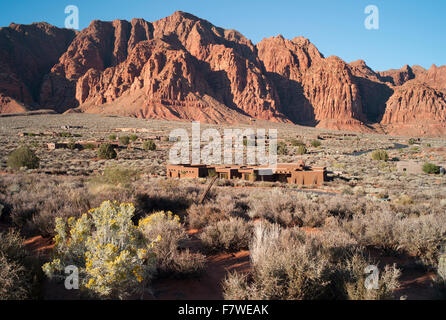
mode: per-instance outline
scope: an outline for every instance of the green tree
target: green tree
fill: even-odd
[[[22,167],[25,167],[29,169],[34,169],[39,167],[40,160],[31,149],[27,146],[21,146],[9,154],[7,161],[7,166],[14,169],[18,169]]]
[[[286,146],[285,142],[281,141],[277,143],[277,154],[280,155],[287,155],[288,151],[287,148],[287,144]]]
[[[101,144],[98,150],[98,157],[102,159],[113,159],[117,157],[117,154],[113,146],[112,145],[108,143],[103,143],[105,144]]]
[[[130,143],[130,139],[129,136],[125,136],[127,135],[119,137],[119,139],[120,143],[124,145],[128,145]]]
[[[440,172],[440,167],[432,163],[429,163],[427,162],[423,165],[422,170],[427,174],[439,174]]]
[[[313,147],[317,147],[321,146],[321,141],[319,140],[313,140],[312,139],[311,144]]]
[[[388,160],[388,155],[386,151],[384,150],[375,150],[372,154],[371,156],[373,160],[377,160],[386,161]]]
[[[152,151],[156,150],[156,145],[154,141],[152,140],[148,140],[144,141],[143,145],[143,149],[147,151]]]

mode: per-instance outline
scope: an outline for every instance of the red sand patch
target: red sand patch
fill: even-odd
[[[408,300],[428,300],[437,299],[435,290],[432,285],[433,283],[433,277],[436,275],[432,272],[428,273],[422,270],[418,270],[411,269],[407,270],[403,270],[400,280],[401,287],[395,291],[395,296],[398,298],[403,297]]]
[[[49,255],[54,247],[54,244],[51,238],[44,238],[41,236],[36,236],[25,240],[24,243],[25,247],[32,252],[37,255]]]
[[[198,229],[191,229],[187,231],[187,234],[190,235],[195,235],[199,233],[201,231]]]
[[[318,234],[322,232],[323,231],[319,228],[307,227],[302,227],[301,230],[302,230],[308,234]]]
[[[432,272],[428,272],[416,263],[416,257],[405,254],[401,254],[396,256],[392,255],[383,255],[379,253],[379,250],[371,248],[367,248],[372,260],[379,262],[380,268],[386,265],[391,265],[395,264],[401,270],[400,287],[395,292],[395,298],[398,299],[402,298],[409,300],[429,300],[437,298],[435,289],[432,285],[432,278],[435,274]]]
[[[156,280],[153,284],[154,299],[167,300],[191,300],[195,299],[202,300],[214,300],[223,299],[221,283],[224,279],[228,271],[250,272],[249,251],[244,250],[233,254],[219,254],[208,257],[207,264],[202,276],[196,279],[164,279]]]

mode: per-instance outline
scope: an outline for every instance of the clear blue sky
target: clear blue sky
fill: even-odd
[[[106,20],[140,18],[152,21],[168,16],[178,9],[205,19],[220,27],[236,29],[257,44],[262,38],[281,34],[287,38],[302,36],[309,38],[325,56],[336,55],[348,62],[362,58],[369,66],[376,70],[385,70],[391,68],[399,68],[405,64],[418,64],[428,69],[433,64],[442,65],[446,64],[446,1],[442,0],[277,0],[227,0],[223,1],[203,0],[41,0],[22,0],[8,1],[2,0],[0,4],[0,26],[7,26],[12,22],[26,24],[33,22],[44,21],[63,28],[66,15],[64,11],[65,6],[72,4],[78,6],[80,15],[80,29],[84,28],[94,19]],[[380,19],[379,30],[367,30],[364,26],[365,15],[364,10],[369,3],[379,7]]]

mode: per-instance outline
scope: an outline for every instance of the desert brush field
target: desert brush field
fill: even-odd
[[[351,299],[440,299],[445,298],[446,176],[437,172],[446,162],[446,140],[438,138],[401,137],[363,133],[343,135],[338,132],[295,125],[257,121],[250,126],[277,129],[279,141],[279,162],[288,163],[304,160],[306,164],[326,167],[329,175],[323,186],[301,186],[287,183],[218,179],[203,201],[199,201],[209,182],[209,178],[185,179],[167,178],[165,167],[172,142],[168,138],[170,131],[177,128],[191,129],[188,122],[137,119],[128,117],[71,113],[0,117],[0,299],[244,299]],[[75,265],[79,270],[79,290],[64,290],[64,271],[65,265]],[[377,288],[370,290],[365,287],[364,267],[376,265],[380,275]],[[203,124],[201,129],[212,128],[222,130],[230,125]],[[109,150],[97,145],[116,144],[115,155]],[[65,143],[65,147],[49,149],[50,143]],[[401,163],[409,163],[410,170],[405,168]]]

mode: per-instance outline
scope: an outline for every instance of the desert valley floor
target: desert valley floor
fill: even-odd
[[[427,162],[446,167],[446,140],[442,138],[401,137],[349,132],[345,136],[337,131],[258,121],[251,125],[260,128],[277,128],[279,139],[286,145],[279,156],[279,162],[296,162],[301,159],[308,165],[325,166],[328,171],[328,180],[322,187],[314,188],[275,182],[253,182],[238,180],[218,180],[202,204],[197,201],[209,182],[207,178],[191,179],[168,179],[165,168],[172,143],[167,138],[171,130],[179,128],[191,129],[191,123],[178,121],[146,120],[127,117],[73,113],[62,115],[52,114],[0,117],[0,230],[16,229],[25,239],[26,248],[39,266],[50,259],[53,246],[55,217],[77,217],[107,200],[134,203],[138,217],[161,211],[171,211],[180,218],[185,234],[175,249],[195,257],[196,265],[191,265],[178,258],[174,265],[160,271],[151,283],[151,291],[143,296],[148,299],[296,298],[315,298],[306,292],[269,295],[265,283],[265,266],[252,257],[252,228],[261,223],[278,225],[284,233],[293,230],[302,243],[319,241],[321,252],[329,251],[326,266],[337,265],[337,249],[353,248],[361,251],[368,260],[375,262],[390,280],[398,272],[390,268],[393,264],[400,271],[399,284],[393,291],[394,299],[438,299],[438,291],[434,283],[441,242],[446,233],[446,175],[426,174],[419,169]],[[50,281],[36,271],[37,284],[32,291],[35,297],[46,299],[77,298],[79,293],[65,291],[62,283]],[[24,143],[40,158],[40,168],[13,170],[7,167],[8,154]],[[126,147],[119,146],[117,159],[99,160],[93,141],[119,142],[119,137],[134,135]],[[64,148],[48,150],[47,143],[80,142],[93,142],[86,149]],[[376,150],[386,150],[388,161],[372,160],[371,153]],[[347,298],[363,298],[359,292],[346,285],[345,293]],[[145,150],[142,145],[146,139],[154,139],[156,150]],[[211,127],[221,130],[230,126],[201,124],[202,130]],[[298,149],[304,143],[308,152],[299,156]],[[222,229],[232,230],[233,234],[222,235]],[[244,280],[233,275],[233,271],[245,276]],[[404,170],[400,163],[407,163],[410,169]],[[321,145],[312,144],[317,139]],[[243,128],[248,124],[232,127]]]

